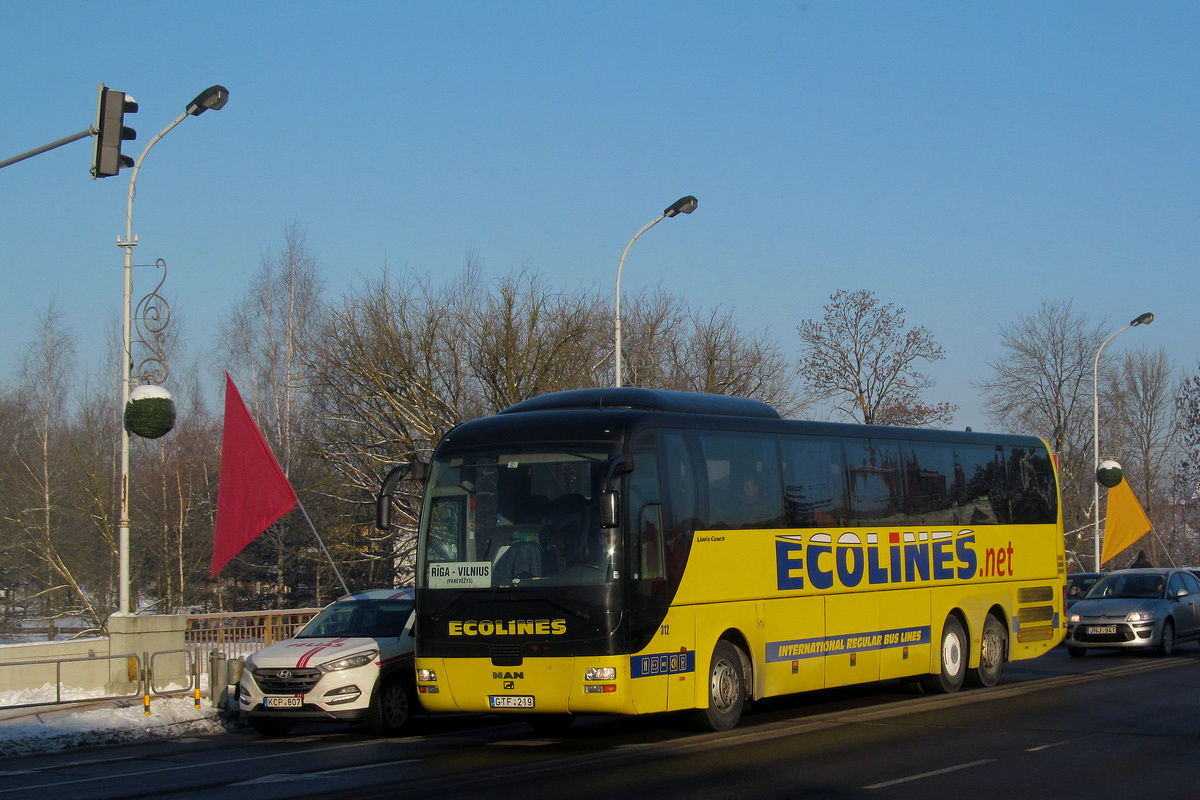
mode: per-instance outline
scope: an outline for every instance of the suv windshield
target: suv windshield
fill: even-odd
[[[600,528],[598,495],[610,454],[596,449],[519,448],[485,451],[436,459],[428,487],[423,518],[420,586],[431,589],[596,584],[617,578],[615,532]]]
[[[413,599],[357,600],[338,602],[326,608],[306,624],[294,637],[298,639],[348,637],[388,638],[402,636],[414,606]]]

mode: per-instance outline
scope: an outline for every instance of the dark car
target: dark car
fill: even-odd
[[[1200,639],[1200,580],[1190,570],[1169,568],[1122,569],[1106,574],[1095,583],[1085,597],[1073,605],[1067,613],[1068,628],[1064,643],[1072,657],[1082,656],[1088,649],[1153,649],[1161,655],[1170,655],[1177,642]]]
[[[1068,611],[1074,604],[1085,596],[1091,588],[1105,573],[1097,572],[1085,572],[1083,573],[1075,573],[1067,575],[1066,594],[1066,607]]]

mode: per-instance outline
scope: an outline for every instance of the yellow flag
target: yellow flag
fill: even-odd
[[[1107,494],[1107,511],[1102,552],[1102,562],[1107,562],[1135,543],[1140,538],[1151,530],[1153,526],[1143,510],[1127,481],[1123,480],[1117,486],[1110,489]]]

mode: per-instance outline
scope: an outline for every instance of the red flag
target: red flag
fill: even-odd
[[[244,403],[227,372],[221,467],[219,475],[217,512],[211,578],[215,577],[224,566],[272,524],[295,507],[298,499],[282,469]]]

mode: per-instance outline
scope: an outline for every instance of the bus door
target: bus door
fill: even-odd
[[[826,612],[828,651],[825,660],[826,688],[878,680],[880,672],[880,650],[882,643],[880,623],[880,593],[871,591],[830,595],[826,597]]]

